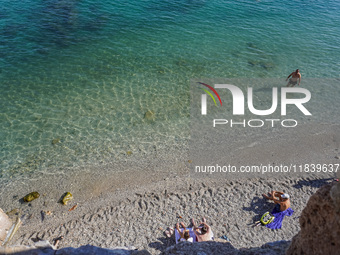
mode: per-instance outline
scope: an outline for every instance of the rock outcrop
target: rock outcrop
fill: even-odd
[[[291,244],[287,252],[287,255],[305,254],[318,254],[322,255],[329,254],[339,254],[340,250],[340,183],[335,181],[322,187],[312,196],[311,196],[305,208],[302,212],[300,218],[300,224],[301,230],[293,239]]]

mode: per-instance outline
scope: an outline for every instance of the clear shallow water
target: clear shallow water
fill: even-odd
[[[339,1],[265,1],[179,0],[81,1],[63,0],[36,1],[26,0],[19,3],[4,0],[0,12],[0,124],[0,175],[3,179],[28,175],[37,171],[55,171],[67,166],[99,165],[122,159],[132,152],[131,158],[136,154],[148,155],[151,151],[185,145],[189,136],[189,95],[190,79],[224,77],[284,77],[299,67],[304,77],[319,78],[326,76],[337,78],[340,70],[339,59],[340,5]],[[321,94],[324,88],[316,87],[310,88]],[[144,116],[149,110],[153,113],[149,119]]]

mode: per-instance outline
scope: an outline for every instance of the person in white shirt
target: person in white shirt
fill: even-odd
[[[193,242],[193,238],[191,237],[190,236],[189,230],[187,229],[186,228],[186,227],[182,221],[181,223],[180,223],[183,229],[181,232],[181,229],[179,227],[179,223],[176,224],[176,228],[178,232],[180,235],[179,243],[180,242],[185,241],[189,242]]]

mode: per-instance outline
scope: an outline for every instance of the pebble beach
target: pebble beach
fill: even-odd
[[[33,208],[13,240],[11,244],[33,245],[38,239],[49,240],[52,244],[54,239],[63,236],[63,240],[59,244],[59,248],[68,247],[77,247],[88,244],[105,248],[127,246],[132,246],[140,250],[144,249],[153,254],[159,254],[167,248],[175,243],[175,239],[165,237],[164,232],[168,226],[173,226],[178,222],[189,224],[191,218],[200,219],[204,216],[213,230],[216,238],[226,234],[235,248],[259,247],[265,243],[284,240],[288,241],[299,232],[299,216],[311,195],[321,186],[332,181],[332,176],[321,178],[317,176],[312,176],[308,179],[298,179],[288,178],[284,180],[270,179],[257,179],[229,181],[199,181],[183,176],[170,178],[142,188],[130,189],[124,192],[120,190],[110,194],[94,205],[86,204],[79,204],[77,208],[72,211],[68,211],[72,206],[54,211],[52,215],[45,215],[42,220],[42,212]],[[292,203],[291,207],[294,211],[293,216],[284,218],[282,229],[272,230],[262,226],[252,228],[253,223],[265,212],[273,210],[274,205],[262,198],[262,193],[273,189],[281,190],[290,194]]]
[[[198,221],[204,216],[213,230],[215,237],[227,236],[235,248],[258,247],[270,242],[281,241],[290,241],[299,231],[299,217],[309,198],[318,188],[334,180],[336,173],[310,173],[301,175],[275,174],[268,176],[261,175],[247,178],[225,178],[202,177],[190,173],[188,159],[188,154],[175,155],[176,159],[165,153],[168,157],[158,157],[158,164],[145,164],[145,168],[142,172],[140,166],[118,175],[104,176],[85,175],[81,178],[61,178],[51,179],[49,184],[38,182],[9,186],[1,193],[9,192],[18,194],[9,198],[1,197],[2,210],[9,212],[17,208],[23,223],[10,244],[33,245],[36,240],[47,240],[51,243],[58,237],[64,237],[59,244],[59,248],[68,247],[77,247],[88,244],[104,248],[130,246],[140,250],[146,250],[152,254],[159,254],[175,243],[175,239],[166,237],[163,231],[179,222],[190,223],[190,219],[194,218]],[[321,132],[315,132],[312,140],[300,138],[301,149],[309,146],[309,150],[301,151],[295,156],[302,162],[327,162],[338,165],[339,149],[337,128],[333,127]],[[273,203],[264,199],[261,195],[272,190],[287,192],[291,198],[291,207],[294,211],[293,215],[284,219],[282,229],[272,230],[262,226],[253,228],[253,223],[258,220],[264,212],[274,209]],[[244,158],[252,158],[257,153],[258,163],[265,159],[263,149],[251,147],[251,150],[243,150],[240,156]],[[38,189],[41,197],[29,203],[20,202],[20,198],[28,192]],[[71,191],[73,198],[66,206],[58,202],[60,196],[66,191]],[[282,155],[276,159],[271,158],[274,164],[282,163],[288,160],[297,160],[291,154]],[[285,150],[273,144],[268,150],[275,154]]]

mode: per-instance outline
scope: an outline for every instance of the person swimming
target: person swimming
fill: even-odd
[[[286,79],[286,82],[289,78],[289,81],[287,85],[285,86],[290,87],[294,87],[297,83],[297,81],[299,86],[300,86],[301,78],[301,72],[300,74],[299,69],[296,69],[296,71],[291,73]]]

